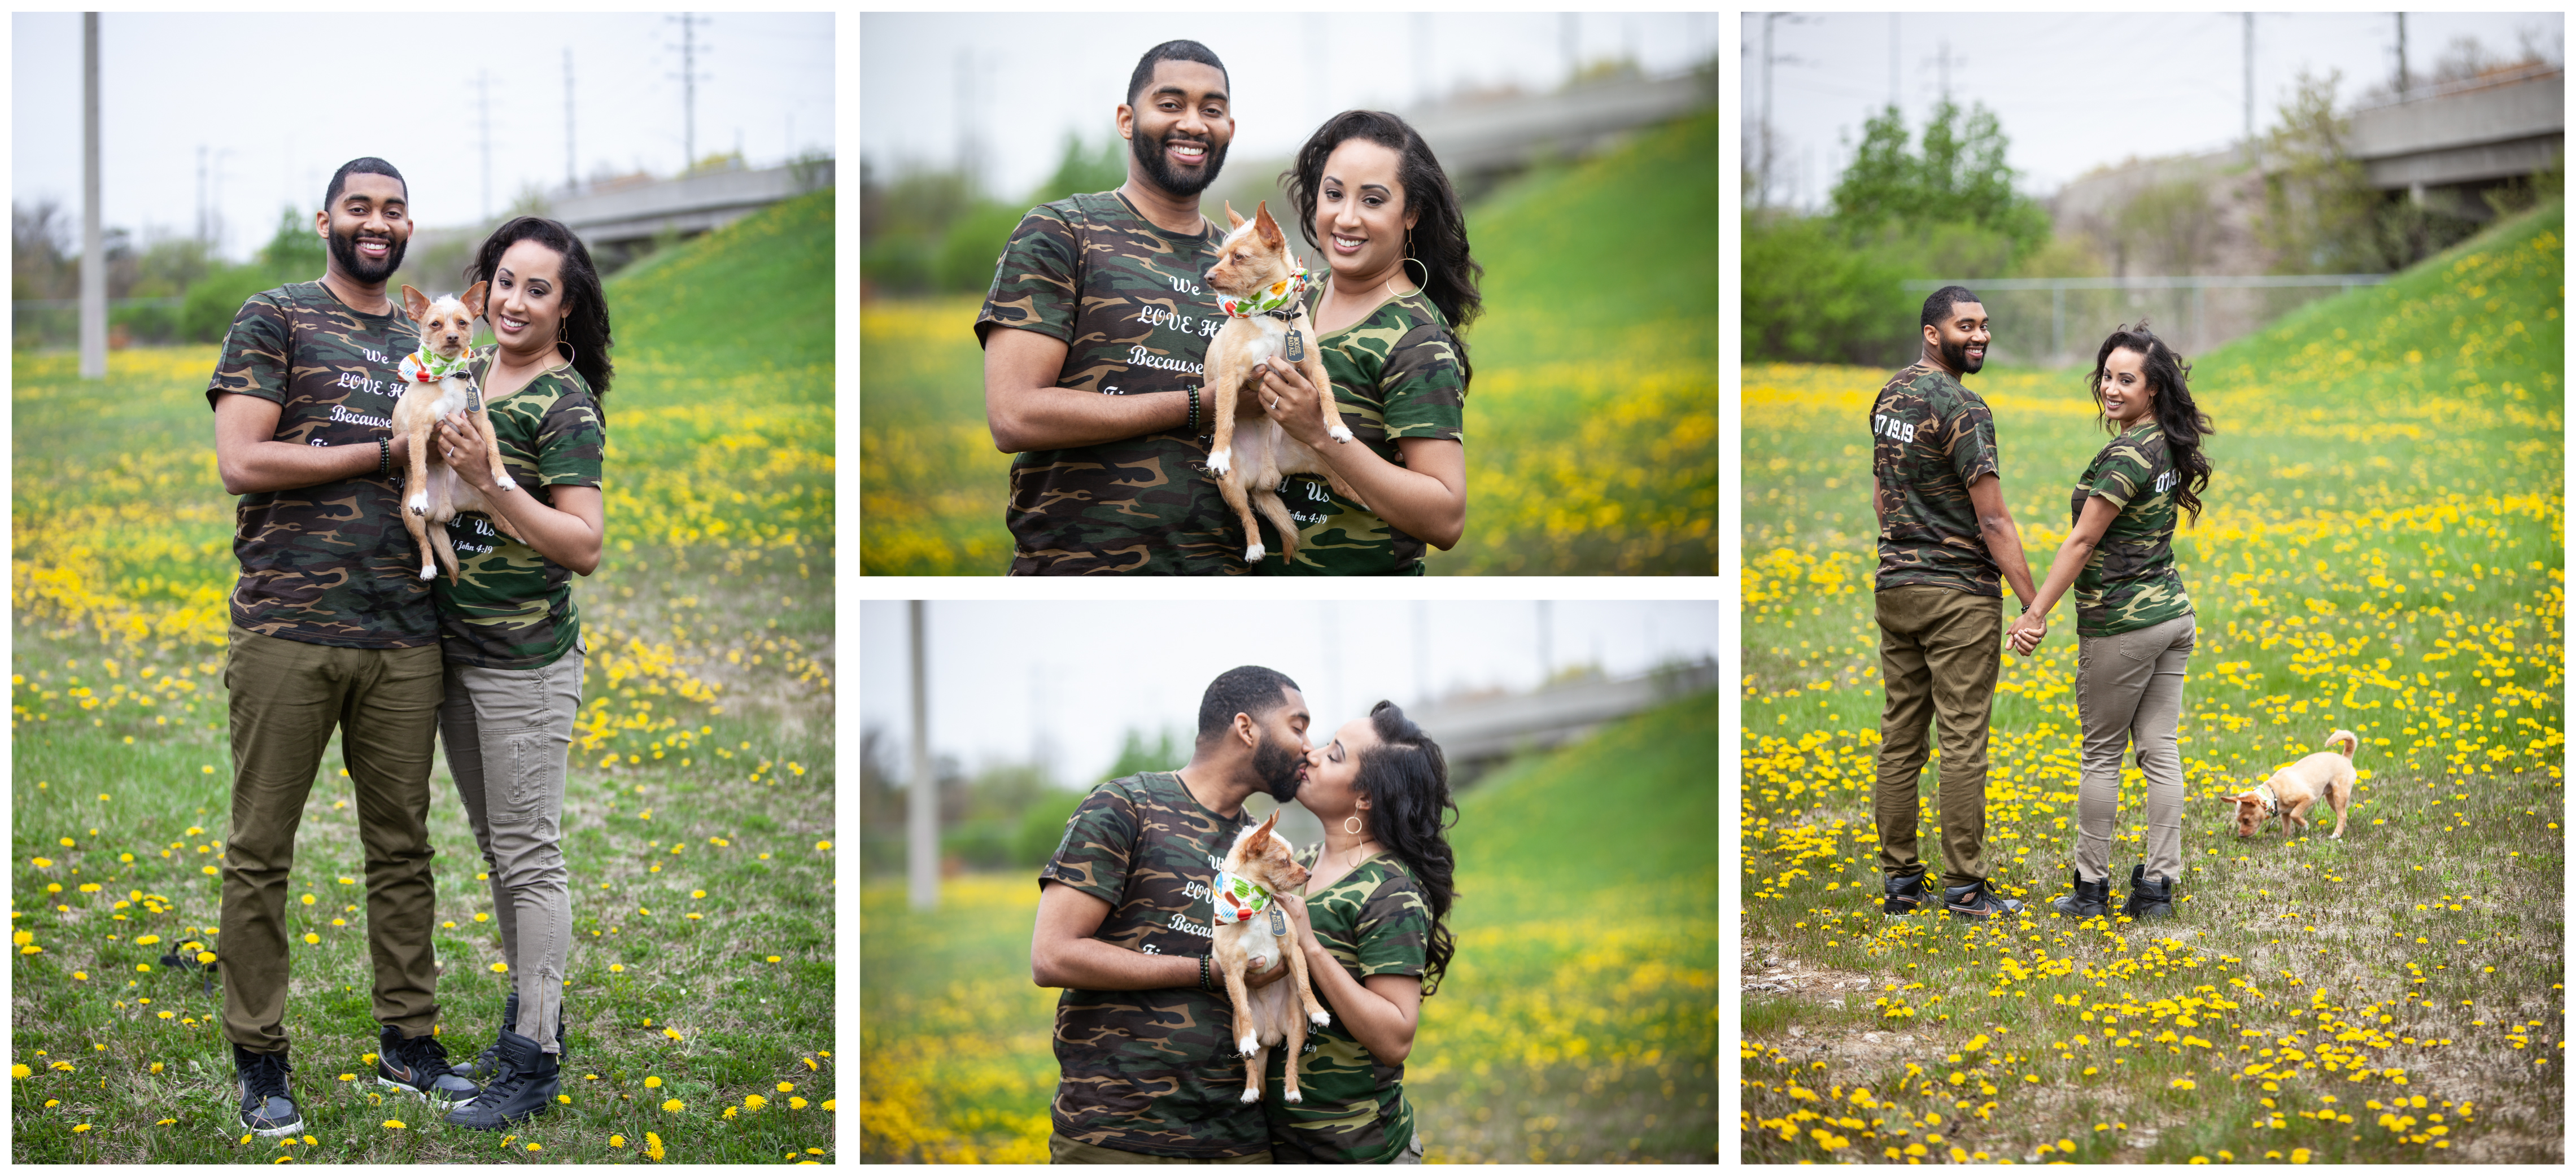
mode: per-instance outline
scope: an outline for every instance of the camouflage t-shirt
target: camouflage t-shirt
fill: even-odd
[[[1054,1130],[1073,1140],[1118,1151],[1192,1158],[1227,1158],[1265,1151],[1267,1131],[1259,1106],[1241,1102],[1246,1064],[1234,1054],[1231,1004],[1192,986],[1171,989],[1128,991],[1065,990],[1057,1007],[1053,1045],[1062,1073],[1051,1111]],[[1247,817],[1224,818],[1200,805],[1173,772],[1146,772],[1098,785],[1079,805],[1040,881],[1065,884],[1112,905],[1093,938],[1145,954],[1205,957],[1211,949],[1212,881]]]
[[[573,573],[499,531],[480,512],[467,512],[448,522],[446,530],[460,567],[454,585],[443,574],[434,583],[444,661],[496,669],[522,669],[550,665],[580,639],[579,615],[570,590]],[[594,397],[583,378],[567,362],[536,377],[518,391],[487,404],[506,468],[520,489],[552,507],[551,486],[600,486],[605,435]],[[494,349],[486,346],[473,356],[477,385],[487,380]]]
[[[1413,1113],[1402,1089],[1403,1065],[1381,1063],[1348,1030],[1345,1018],[1324,1001],[1335,1014],[1331,1025],[1309,1031],[1314,1050],[1299,1059],[1300,1104],[1288,1105],[1281,1096],[1285,1059],[1274,1049],[1265,1081],[1263,1107],[1272,1131],[1319,1162],[1384,1163],[1408,1146],[1414,1135]],[[1382,975],[1422,976],[1433,918],[1419,883],[1400,859],[1383,852],[1357,866],[1323,892],[1307,896],[1308,917],[1318,940],[1356,979]],[[1311,871],[1323,847],[1319,844],[1298,855]]]
[[[405,648],[429,645],[438,638],[430,588],[416,576],[421,557],[399,515],[403,464],[397,453],[393,473],[242,495],[238,500],[234,552],[242,572],[230,599],[231,623],[261,635],[312,644],[360,648]],[[419,345],[415,325],[402,313],[365,314],[348,307],[318,282],[294,283],[252,296],[243,303],[224,340],[207,392],[210,408],[226,393],[254,396],[280,405],[274,440],[316,446],[360,445],[371,449],[390,434],[392,411],[402,392],[398,364]]]
[[[1225,321],[1202,277],[1215,262],[1220,233],[1211,222],[1198,235],[1172,234],[1144,219],[1117,191],[1072,196],[1031,210],[1017,227],[999,260],[995,279],[974,328],[982,344],[996,327],[1034,330],[1066,343],[1068,350],[1054,386],[1111,395],[1182,391],[1201,384],[1206,344]],[[1010,574],[1243,574],[1244,539],[1205,464],[1208,444],[1183,427],[1080,448],[1020,453],[1014,457],[1006,522],[1016,538]],[[1202,432],[1214,407],[1203,398]]]
[[[1464,382],[1451,331],[1436,306],[1418,291],[1387,301],[1361,321],[1316,340],[1342,419],[1357,439],[1393,465],[1405,465],[1398,439],[1412,437],[1463,441]],[[1426,545],[1356,503],[1333,492],[1327,479],[1302,475],[1288,479],[1281,493],[1301,532],[1297,554],[1285,567],[1263,561],[1267,574],[1422,574]],[[1310,316],[1320,306],[1324,290],[1310,294]]]
[[[2106,444],[2086,468],[2073,491],[2071,511],[2079,520],[2088,497],[2097,496],[2121,508],[2074,583],[2079,637],[2109,636],[2149,627],[2193,612],[2170,546],[2179,513],[2173,491],[2179,476],[2170,459],[2167,440],[2159,424],[2147,419]]]
[[[1992,413],[1983,400],[1939,367],[1920,362],[1895,374],[1880,391],[1872,408],[1873,468],[1880,521],[1877,590],[1910,585],[1932,585],[1986,597],[2001,597],[2000,568],[1983,542],[1967,486],[1999,469]]]

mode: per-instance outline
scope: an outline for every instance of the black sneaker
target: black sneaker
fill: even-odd
[[[254,1054],[236,1043],[233,1048],[237,1079],[240,1085],[239,1114],[241,1125],[247,1130],[264,1137],[278,1137],[298,1133],[304,1127],[299,1110],[289,1091],[288,1077],[292,1069],[285,1050],[270,1054]]]
[[[560,1071],[558,1055],[545,1053],[538,1042],[503,1029],[495,1048],[497,1069],[492,1080],[471,1103],[446,1113],[447,1123],[476,1130],[501,1130],[551,1110],[560,1091]]]
[[[380,1033],[380,1053],[377,1065],[380,1084],[412,1092],[430,1100],[454,1105],[472,1101],[479,1094],[473,1083],[454,1074],[442,1046],[433,1033],[407,1039],[394,1026],[384,1026]]]
[[[1886,913],[1903,915],[1912,913],[1924,907],[1929,900],[1922,873],[1908,875],[1888,875],[1883,882],[1885,894],[1881,909]]]
[[[497,1037],[494,1044],[488,1045],[473,1059],[453,1066],[451,1072],[459,1076],[478,1081],[488,1080],[497,1074],[500,1046]],[[514,991],[506,997],[500,1027],[503,1032],[515,1032],[520,1006],[518,994]],[[566,1048],[566,1020],[569,1014],[560,1007],[556,1037],[558,1061],[569,1057]]]
[[[2056,899],[2051,906],[2058,912],[2072,918],[2085,919],[2106,916],[2108,911],[2109,878],[2107,874],[2102,878],[2089,883],[2083,880],[2080,873],[2069,871],[2074,874],[2073,894]]]
[[[2005,917],[2021,913],[2024,905],[2016,900],[1994,896],[1988,891],[1985,883],[1981,881],[1960,887],[1945,887],[1945,908],[1953,917],[1979,920]]]
[[[2173,902],[2176,885],[2173,879],[2150,879],[2144,875],[2144,865],[2133,867],[2129,894],[2121,909],[2122,914],[2139,921],[2154,921],[2170,919],[2174,916]]]

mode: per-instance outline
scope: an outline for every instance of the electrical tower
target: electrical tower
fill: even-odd
[[[564,69],[566,188],[568,192],[574,190],[577,184],[574,128],[574,89],[572,51],[567,46],[563,52]]]
[[[686,12],[666,18],[680,23],[683,39],[679,47],[684,67],[678,76],[683,85],[684,174],[696,166],[698,159],[695,148],[695,88],[700,76],[695,64],[697,55],[712,51],[709,47],[697,45],[694,34],[696,27],[711,22],[709,18]]]
[[[488,93],[488,71],[478,70],[476,82],[478,94],[481,168],[481,217],[487,224],[492,220],[491,179],[491,144]]]

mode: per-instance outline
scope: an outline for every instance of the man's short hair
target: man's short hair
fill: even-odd
[[[343,164],[331,177],[322,207],[327,211],[345,190],[347,177],[353,174],[372,174],[388,176],[403,185],[407,200],[407,182],[395,167],[385,160],[375,157],[361,157]]]
[[[1937,290],[1928,297],[1922,306],[1922,326],[1937,327],[1948,317],[1952,307],[1958,303],[1965,302],[1982,304],[1982,300],[1964,286],[1950,285]]]
[[[1285,692],[1300,689],[1291,679],[1277,671],[1264,667],[1247,665],[1228,670],[1212,681],[1206,689],[1199,709],[1197,740],[1204,741],[1225,732],[1238,712],[1258,718],[1285,704]]]
[[[1215,54],[1201,43],[1190,40],[1173,40],[1154,46],[1141,57],[1131,77],[1125,101],[1132,107],[1137,105],[1139,95],[1152,80],[1158,63],[1165,61],[1184,61],[1206,64],[1218,69],[1230,90],[1230,75]]]

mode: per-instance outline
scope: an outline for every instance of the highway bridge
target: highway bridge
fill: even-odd
[[[2556,162],[2563,154],[2565,105],[2563,65],[2540,64],[2461,81],[2410,90],[2405,98],[2352,111],[2349,154],[2364,165],[2367,182],[2381,191],[2408,191],[2420,201],[2428,189],[2477,187],[2527,176]],[[2479,207],[2473,199],[2454,203]]]

